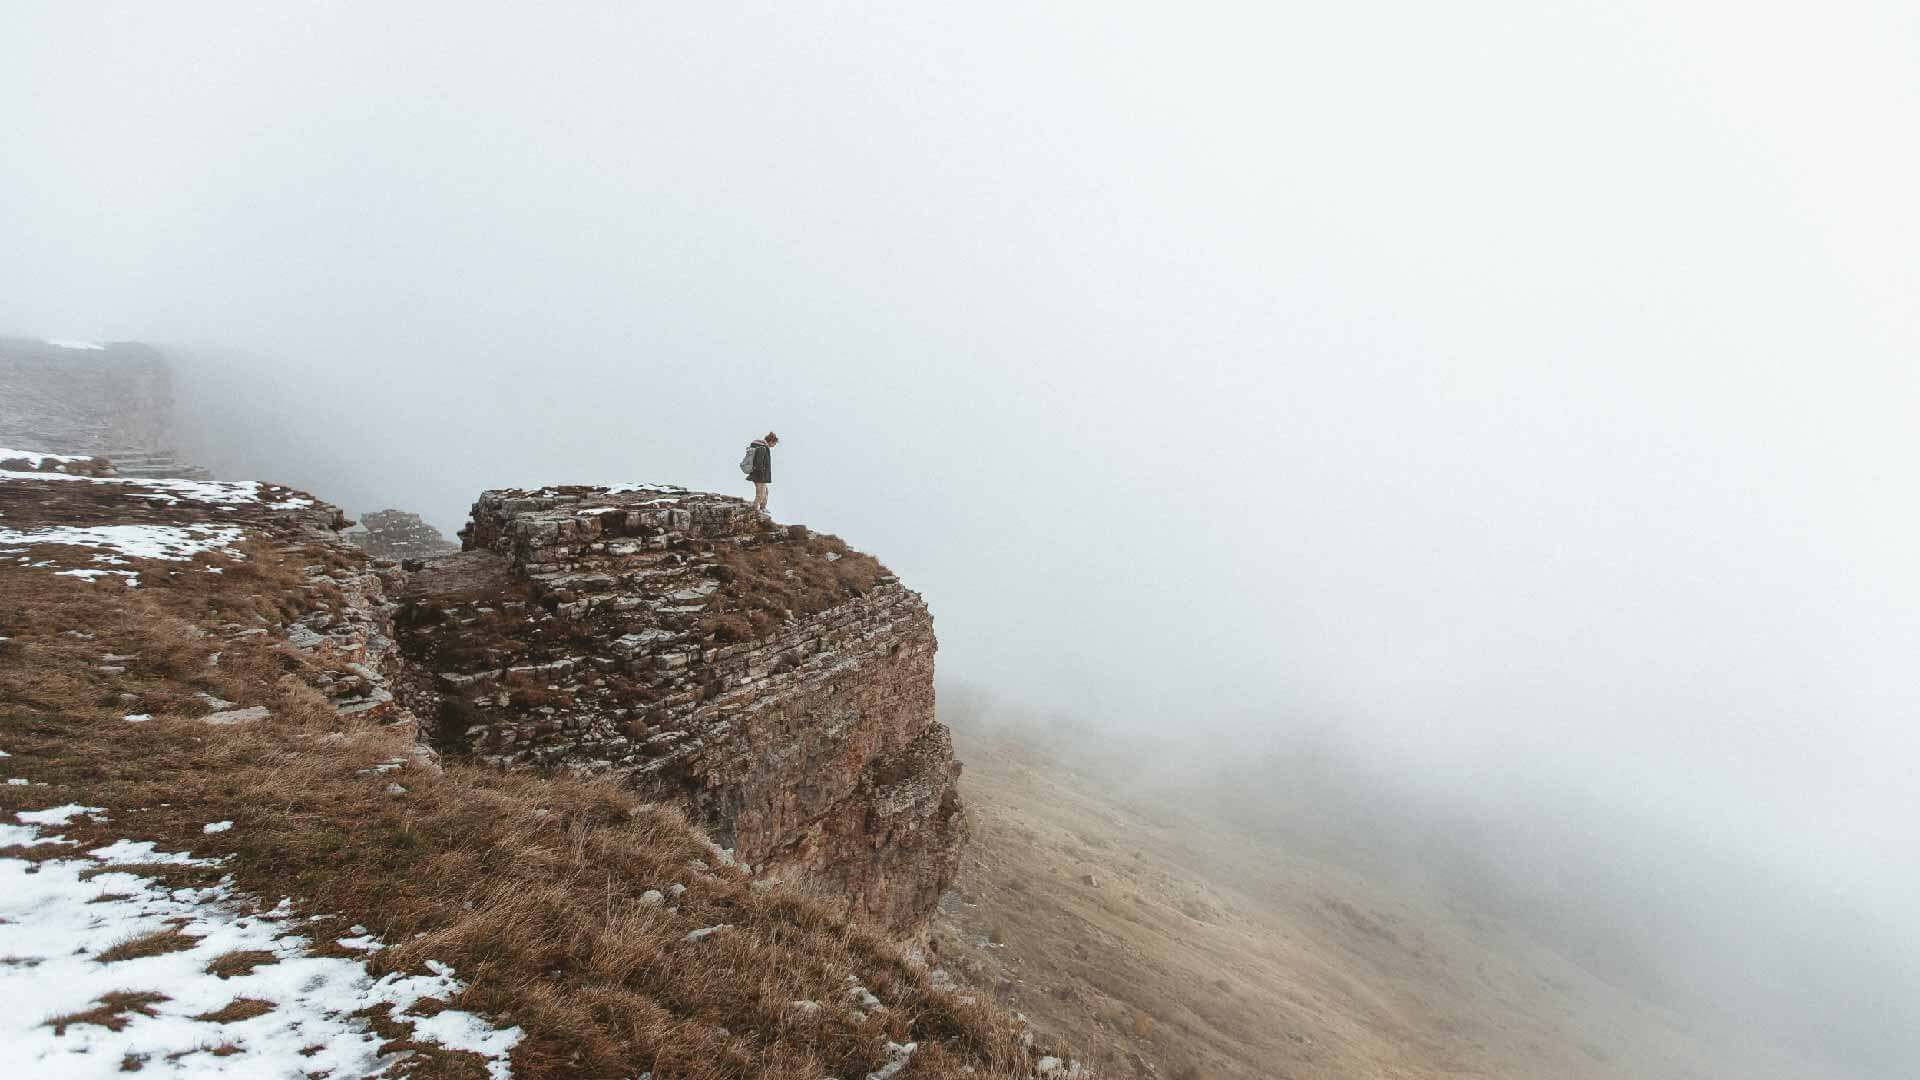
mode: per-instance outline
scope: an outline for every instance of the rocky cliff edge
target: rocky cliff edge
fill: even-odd
[[[416,674],[403,692],[442,749],[507,766],[538,766],[617,774],[643,796],[680,805],[736,860],[766,875],[809,884],[901,932],[922,929],[952,879],[966,834],[949,734],[934,718],[934,632],[926,603],[875,560],[828,535],[766,523],[741,500],[663,485],[488,491],[473,506],[462,554],[429,562],[408,577],[395,626],[401,650]]]

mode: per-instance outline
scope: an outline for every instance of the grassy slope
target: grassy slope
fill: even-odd
[[[203,554],[190,566],[140,562],[142,587],[75,580],[11,561],[0,570],[0,733],[8,775],[32,779],[34,787],[0,787],[0,813],[72,802],[107,808],[110,824],[75,823],[62,831],[79,840],[150,839],[167,849],[225,858],[240,887],[266,899],[291,896],[298,910],[368,927],[393,946],[372,958],[375,970],[419,970],[428,957],[453,964],[470,986],[453,1004],[526,1029],[513,1060],[517,1076],[704,1078],[863,1076],[887,1063],[887,1041],[921,1043],[901,1078],[1030,1075],[1033,1056],[1016,1024],[995,1007],[934,988],[894,941],[785,889],[760,890],[719,860],[678,814],[643,804],[607,782],[513,774],[462,765],[368,772],[410,750],[410,725],[386,727],[342,719],[311,686],[319,668],[270,634],[242,635],[242,627],[270,627],[339,595],[309,581],[305,566],[349,566],[359,557],[332,545],[294,547],[285,539],[251,543],[245,560]],[[199,692],[274,710],[271,722],[210,728]],[[481,1076],[476,1060],[427,1047],[405,1067],[415,1076]],[[847,991],[851,976],[888,1004],[882,1011],[860,1011]],[[644,890],[686,884],[675,911],[642,900]],[[35,524],[16,483],[5,516],[13,528]],[[59,520],[114,520],[108,509],[65,508]],[[206,870],[155,866],[142,872],[187,879]],[[688,931],[724,923],[731,929],[691,944]],[[140,505],[139,517],[163,522],[172,511]],[[207,836],[203,822],[232,819],[232,830]],[[124,722],[131,711],[153,714],[147,723]],[[794,1001],[821,1001],[820,1010],[794,1009]]]
[[[1655,1080],[1659,1078],[1813,1078],[1824,1073],[1772,1056],[1751,1036],[1710,1031],[1632,997],[1550,951],[1440,897],[1241,836],[1186,806],[1139,798],[1118,772],[1045,751],[1031,742],[956,724],[965,796],[977,818],[976,841],[937,927],[948,963],[1083,1050],[1108,1075],[1148,1074],[1185,1078],[1502,1078],[1506,1080]]]

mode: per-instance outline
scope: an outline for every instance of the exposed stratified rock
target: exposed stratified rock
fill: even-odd
[[[388,509],[362,515],[358,526],[344,534],[348,539],[374,557],[396,560],[428,558],[452,553],[460,548],[417,514],[393,509]]]
[[[116,475],[152,478],[211,479],[213,473],[202,467],[181,461],[173,450],[135,449],[123,449],[102,454],[111,462]]]
[[[874,560],[832,537],[768,525],[741,500],[667,486],[487,491],[475,505],[462,554],[435,561],[411,577],[396,623],[403,653],[433,676],[412,703],[439,716],[441,743],[505,765],[551,765],[618,772],[646,795],[680,803],[736,860],[782,876],[804,876],[847,897],[851,906],[902,930],[921,928],[953,876],[965,832],[949,735],[934,719],[934,634],[926,603]]]

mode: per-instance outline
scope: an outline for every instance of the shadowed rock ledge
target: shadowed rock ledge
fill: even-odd
[[[876,561],[830,536],[765,523],[740,499],[650,485],[488,491],[475,503],[461,554],[432,561],[407,579],[395,631],[412,672],[402,693],[430,725],[437,746],[507,766],[543,766],[616,773],[646,796],[678,804],[736,859],[766,874],[811,882],[868,917],[909,933],[922,929],[954,875],[966,834],[949,734],[934,718],[934,633],[926,603]]]

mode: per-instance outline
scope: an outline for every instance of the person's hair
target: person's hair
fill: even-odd
[[[775,433],[770,431],[764,436],[764,441],[770,444],[777,443],[778,437]]]

